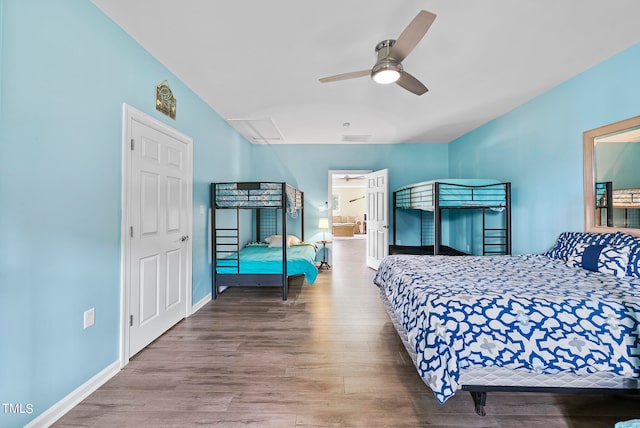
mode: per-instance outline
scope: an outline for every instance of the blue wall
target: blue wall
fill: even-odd
[[[450,143],[450,177],[489,177],[512,182],[513,214],[513,253],[529,253],[544,251],[551,247],[560,231],[584,231],[583,197],[582,136],[584,131],[640,114],[640,86],[638,78],[640,69],[640,43],[502,116]]]
[[[448,173],[448,146],[443,144],[360,145],[257,145],[253,147],[253,162],[251,168],[254,180],[283,180],[297,186],[305,192],[305,240],[320,240],[323,234],[317,227],[319,217],[327,216],[319,208],[324,206],[327,196],[329,170],[375,170],[389,168],[389,191],[413,182],[446,177]],[[410,229],[412,236],[414,229]]]
[[[22,426],[118,359],[120,299],[121,138],[123,101],[191,136],[194,140],[193,301],[198,301],[211,291],[207,241],[207,215],[199,214],[199,206],[209,207],[208,185],[211,181],[243,179],[252,146],[228,126],[216,113],[87,0],[0,0],[0,80],[0,204],[0,327],[0,403],[33,404],[32,415],[10,415],[0,411],[0,426]],[[167,79],[177,98],[177,121],[169,119],[154,110],[155,85]],[[83,311],[95,306],[96,324],[83,331]]]

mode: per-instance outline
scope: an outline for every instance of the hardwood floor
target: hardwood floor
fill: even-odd
[[[476,416],[469,393],[460,392],[441,407],[419,377],[386,314],[372,280],[374,272],[364,266],[364,240],[337,240],[333,242],[334,257],[332,269],[320,273],[315,284],[292,284],[288,301],[282,302],[280,289],[232,288],[188,319],[184,320],[134,357],[120,373],[57,422],[56,427],[418,427],[611,427],[618,421],[640,418],[640,396],[566,395],[522,393],[491,393],[488,397],[485,417]]]

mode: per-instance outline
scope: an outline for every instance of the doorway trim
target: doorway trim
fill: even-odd
[[[326,204],[327,211],[326,216],[327,214],[329,225],[329,231],[332,231],[332,222],[333,214],[332,216],[333,206],[333,180],[334,176],[347,175],[365,175],[372,172],[372,169],[346,169],[342,170],[328,170],[328,177],[327,200],[327,206]],[[333,265],[332,253],[333,252],[329,252],[329,263]],[[363,193],[367,194],[366,193],[366,188],[363,188]]]
[[[131,124],[134,120],[185,143],[188,151],[187,160],[191,172],[187,179],[187,224],[188,236],[192,236],[193,200],[193,139],[171,127],[139,110],[123,102],[122,119],[122,174],[121,227],[121,288],[120,323],[120,367],[122,368],[129,363],[129,325],[128,321],[130,293],[130,258],[131,254],[129,228],[129,213],[131,208],[129,204],[130,187],[132,182],[131,171],[131,151],[132,130]],[[192,313],[192,240],[188,240],[186,248],[187,254],[187,259],[185,311],[185,317],[189,317]]]

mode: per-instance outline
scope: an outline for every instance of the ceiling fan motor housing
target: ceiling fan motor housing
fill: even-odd
[[[377,44],[375,49],[377,56],[377,60],[371,71],[371,78],[375,81],[382,84],[395,82],[403,72],[403,68],[399,61],[391,56],[392,52],[391,49],[396,41],[392,39],[388,39]],[[390,76],[386,78],[382,76],[385,75]]]

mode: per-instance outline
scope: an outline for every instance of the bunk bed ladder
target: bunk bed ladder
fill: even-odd
[[[492,208],[482,208],[482,255],[511,255],[511,210],[510,183],[504,183],[505,187],[505,203],[503,215],[504,219],[502,227],[487,227],[486,214]]]
[[[213,296],[214,300],[219,294],[216,278],[218,274],[217,271],[218,261],[225,260],[225,269],[235,269],[236,273],[240,273],[240,263],[239,254],[240,248],[239,223],[239,210],[236,210],[236,218],[237,222],[235,228],[216,228],[214,223],[214,235],[213,246],[214,256],[213,275],[214,279]]]

